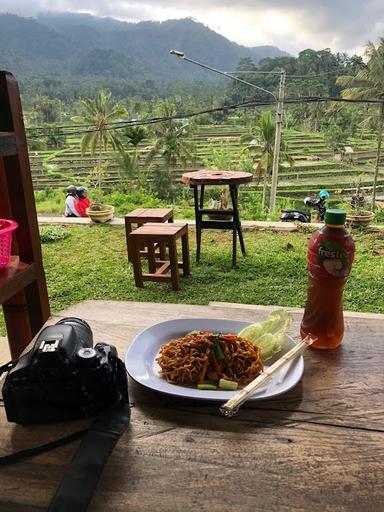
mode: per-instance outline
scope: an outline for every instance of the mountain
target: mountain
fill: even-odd
[[[22,79],[26,77],[42,78],[59,77],[132,79],[171,82],[182,82],[194,80],[215,80],[217,75],[192,64],[184,62],[169,54],[170,49],[182,50],[190,58],[225,71],[233,70],[241,58],[249,57],[257,64],[262,58],[289,55],[273,46],[245,47],[230,41],[202,24],[191,19],[173,20],[154,22],[127,23],[110,18],[100,18],[86,14],[67,13],[63,14],[48,14],[40,14],[36,19],[7,14],[0,14],[0,68],[8,69]]]

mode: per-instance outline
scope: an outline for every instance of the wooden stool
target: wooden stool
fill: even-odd
[[[139,208],[125,215],[125,225],[127,248],[128,261],[133,262],[129,252],[129,242],[128,244],[129,235],[133,230],[132,226],[136,225],[139,227],[149,222],[152,223],[164,223],[166,222],[173,223],[173,209],[169,208]],[[160,245],[159,247],[161,259],[165,259],[165,249]],[[142,252],[141,256],[148,257],[147,253]]]
[[[171,282],[173,290],[180,290],[179,268],[183,268],[183,275],[187,277],[190,273],[188,231],[188,224],[178,225],[172,224],[146,223],[146,224],[131,232],[128,238],[129,253],[132,259],[136,286],[143,287],[145,281],[150,281]],[[169,261],[161,256],[157,259],[158,254],[155,253],[154,246],[159,243],[161,247],[168,247],[169,253]],[[147,247],[147,252],[145,255],[148,259],[149,273],[143,273],[141,263],[142,251],[142,247]],[[181,238],[182,247],[182,261],[178,262],[177,249],[177,240]]]

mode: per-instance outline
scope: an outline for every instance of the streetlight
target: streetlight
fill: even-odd
[[[274,211],[276,203],[276,197],[278,174],[279,160],[281,140],[281,129],[284,97],[285,81],[285,70],[280,70],[280,80],[278,98],[272,92],[254,84],[239,78],[229,73],[218,70],[207,65],[191,59],[186,56],[185,53],[177,50],[170,50],[170,54],[194,64],[224,76],[228,78],[262,91],[271,95],[277,103],[276,116],[276,124],[274,152],[272,171],[271,190],[269,210],[270,212]]]

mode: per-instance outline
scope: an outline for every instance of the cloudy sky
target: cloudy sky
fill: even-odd
[[[384,36],[384,15],[383,0],[189,0],[26,0],[0,0],[0,11],[26,16],[33,16],[42,11],[57,11],[86,12],[100,16],[108,16],[128,21],[161,20],[192,17],[233,41],[248,46],[267,44],[275,45],[294,54],[305,48],[323,49],[329,47],[334,51],[361,52],[368,39],[376,43],[380,36]]]

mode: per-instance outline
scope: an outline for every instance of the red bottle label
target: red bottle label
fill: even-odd
[[[342,245],[331,239],[323,239],[318,246],[317,253],[320,263],[325,271],[330,275],[336,277],[344,277],[348,276],[350,269],[348,254]]]

